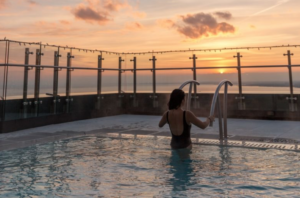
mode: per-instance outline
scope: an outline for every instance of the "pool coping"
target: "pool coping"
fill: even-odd
[[[53,133],[42,132],[38,133],[30,133],[23,136],[6,138],[7,139],[0,139],[0,152],[5,151],[12,150],[45,143],[69,139],[80,137],[89,136],[96,136],[106,138],[134,139],[144,138],[157,139],[165,138],[171,139],[170,132],[166,131],[142,130],[138,128],[128,128],[130,129],[122,128],[104,128],[96,130],[80,132],[68,131],[61,131]],[[295,151],[300,151],[300,145],[298,146],[299,142],[291,139],[277,139],[266,137],[258,137],[236,136],[229,136],[229,138],[225,140],[219,140],[218,135],[214,134],[195,134],[195,133],[191,135],[193,144],[207,145],[226,146],[235,147],[267,149],[273,149]]]

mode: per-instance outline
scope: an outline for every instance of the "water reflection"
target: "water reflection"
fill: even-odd
[[[192,150],[190,149],[178,149],[176,150],[171,150],[170,163],[170,175],[174,175],[169,178],[168,184],[172,186],[172,190],[171,193],[174,193],[178,195],[178,193],[182,193],[182,195],[186,195],[189,186],[191,186],[195,183],[191,180],[195,175],[194,170],[192,166],[192,162],[191,158]]]

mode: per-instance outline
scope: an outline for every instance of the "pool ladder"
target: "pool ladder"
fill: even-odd
[[[232,86],[233,85],[230,81],[225,79],[226,80],[221,81],[217,87],[212,100],[210,111],[210,116],[214,116],[215,110],[216,105],[217,103],[219,125],[219,139],[222,140],[227,139],[228,136],[227,131],[227,101],[228,85]],[[189,90],[186,110],[190,110],[191,100],[192,85],[194,84],[196,85],[200,85],[200,83],[194,80],[190,80],[183,83],[179,88],[179,89],[183,89],[188,83],[190,85]],[[219,92],[223,85],[224,85],[224,89],[223,108],[223,114],[222,111],[221,106],[221,102],[219,98]],[[209,126],[213,126],[213,122],[211,122]],[[224,132],[223,130],[224,127]]]

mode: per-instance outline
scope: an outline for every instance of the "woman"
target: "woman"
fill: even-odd
[[[185,93],[180,89],[175,89],[171,94],[170,99],[168,104],[169,110],[164,113],[159,123],[159,127],[163,127],[168,122],[172,136],[171,145],[172,149],[192,148],[192,145],[190,135],[191,123],[202,129],[204,129],[214,120],[213,116],[207,118],[205,122],[203,122],[196,117],[191,111],[183,111],[182,108],[185,103]]]

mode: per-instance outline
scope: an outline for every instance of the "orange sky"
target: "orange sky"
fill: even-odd
[[[14,40],[39,42],[76,47],[124,52],[155,51],[161,50],[223,48],[251,46],[265,46],[299,44],[300,36],[300,13],[297,9],[300,5],[300,1],[296,0],[216,0],[210,1],[184,0],[154,0],[150,1],[142,0],[66,0],[62,1],[42,0],[0,0],[1,36]],[[191,66],[191,62],[188,58],[194,53],[198,55],[197,66],[236,66],[236,60],[232,57],[238,52],[235,50],[223,52],[194,52],[162,54],[156,55],[158,60],[157,67],[172,67]],[[281,49],[243,50],[242,65],[253,65],[287,64],[287,59],[282,55],[288,48]],[[96,66],[97,58],[94,54],[79,52],[74,52],[76,58],[73,62],[73,66]],[[117,67],[117,56],[105,54],[104,67]],[[150,55],[138,56],[139,67],[151,67]],[[52,54],[55,49],[48,49],[50,56],[42,59],[44,64],[53,64]],[[127,54],[123,67],[132,67],[131,56]],[[19,53],[11,54],[11,60],[23,61],[23,57]],[[298,62],[300,56],[293,56],[294,63]],[[237,72],[234,70],[223,70],[216,72]],[[62,57],[60,65],[65,65],[66,60]],[[299,48],[293,48],[292,51],[297,54]],[[15,49],[22,51],[16,44]],[[271,71],[281,71],[279,68]]]

